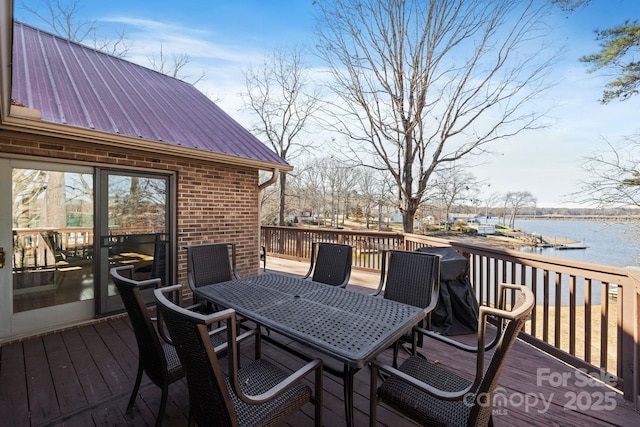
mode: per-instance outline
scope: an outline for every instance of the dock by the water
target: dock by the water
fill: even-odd
[[[503,234],[522,241],[531,246],[541,248],[551,248],[562,250],[587,249],[587,246],[581,245],[579,241],[565,238],[547,237],[537,233],[515,232],[508,232]]]

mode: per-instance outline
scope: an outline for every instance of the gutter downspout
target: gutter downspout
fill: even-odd
[[[273,168],[272,171],[272,176],[268,180],[263,183],[258,185],[258,189],[261,190],[274,183],[278,178],[278,174],[279,170],[277,168]]]
[[[261,242],[261,228],[260,219],[258,219],[258,243],[259,241],[258,249],[258,253],[263,254],[265,258],[264,263],[264,268],[266,272],[267,242]],[[272,168],[272,176],[266,181],[258,185],[259,192],[260,191],[277,181],[279,174],[279,170],[276,168]],[[261,197],[258,198],[259,205],[258,208],[258,212],[262,211],[261,210]],[[266,247],[265,248],[264,253],[262,250],[262,246]],[[258,262],[258,272],[260,267]]]

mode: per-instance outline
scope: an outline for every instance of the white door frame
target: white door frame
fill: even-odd
[[[94,299],[64,304],[18,313],[13,313],[12,247],[13,243],[12,214],[12,167],[67,171],[81,168],[77,166],[54,163],[7,159],[0,158],[0,212],[0,245],[5,251],[5,263],[4,268],[0,269],[0,342],[26,335],[31,335],[37,332],[51,330],[61,326],[80,322],[94,318],[95,308]],[[94,170],[90,167],[82,167],[85,171]]]
[[[12,247],[13,243],[12,234],[12,216],[11,191],[12,193],[11,165],[8,159],[0,158],[0,246],[5,254],[5,264],[0,270],[0,338],[11,334],[11,320],[13,311],[12,290]]]

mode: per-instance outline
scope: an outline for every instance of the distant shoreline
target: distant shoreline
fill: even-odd
[[[517,215],[515,220],[555,220],[578,221],[590,221],[613,222],[640,222],[640,216],[610,216],[602,215],[604,216],[582,215]]]
[[[505,249],[516,249],[527,246],[534,246],[529,242],[502,234],[487,234],[467,233],[449,232],[433,232],[425,234],[425,236],[447,239],[449,240],[481,245]],[[552,241],[556,244],[573,244],[578,242],[577,240],[543,236],[545,239]]]

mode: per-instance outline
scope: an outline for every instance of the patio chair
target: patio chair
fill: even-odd
[[[525,286],[501,284],[499,291],[499,299],[497,308],[485,306],[480,307],[480,316],[478,321],[477,346],[469,346],[433,332],[420,329],[420,333],[444,342],[464,351],[477,353],[475,375],[473,380],[466,379],[422,357],[412,355],[397,369],[376,361],[371,362],[370,426],[376,425],[376,408],[379,401],[383,401],[403,414],[424,425],[445,426],[484,426],[492,424],[492,404],[496,387],[508,353],[535,304],[533,293]],[[487,323],[490,316],[496,320],[496,334],[491,344],[485,346]],[[485,349],[496,347],[485,370]],[[379,373],[387,374],[388,378],[378,389],[377,380]],[[507,294],[511,295],[512,306],[510,310],[506,310]],[[519,296],[514,297],[516,290]]]
[[[343,244],[325,243],[314,242],[312,245],[310,267],[304,278],[310,278],[314,281],[345,288],[350,278],[352,263],[352,246]]]
[[[193,292],[197,287],[233,280],[239,278],[236,268],[236,247],[235,243],[219,243],[215,244],[208,244],[187,246],[187,278],[189,287]],[[212,310],[211,303],[204,303],[205,310],[211,312]],[[194,304],[200,303],[194,293],[193,300]],[[231,248],[231,257],[228,249]]]
[[[190,426],[194,420],[199,427],[214,426],[231,426],[278,425],[311,400],[315,405],[315,426],[322,426],[322,361],[317,358],[290,375],[264,359],[256,359],[240,370],[238,366],[238,353],[236,335],[236,315],[234,310],[230,309],[207,315],[191,312],[178,307],[166,298],[165,293],[171,292],[171,288],[154,290],[158,305],[186,372],[190,406]],[[228,352],[228,377],[224,374],[219,360],[207,335],[208,326],[218,322],[225,322],[227,326]],[[315,371],[315,391],[313,396],[309,387],[301,383],[302,378]],[[251,332],[259,333],[258,329]]]
[[[259,256],[259,260],[263,263],[263,272],[266,272],[266,247],[263,245],[261,245],[260,248]]]
[[[384,289],[384,298],[403,303],[423,308],[429,313],[434,310],[438,302],[440,278],[440,256],[431,254],[397,250],[383,250],[382,255],[380,282],[377,289],[372,295],[379,295]],[[417,346],[422,346],[422,338],[417,332],[413,331],[394,344],[393,367],[397,366],[398,351],[403,343],[411,342],[411,354],[416,355]],[[421,323],[422,327],[427,327],[428,319]]]
[[[138,347],[138,369],[135,384],[128,403],[126,412],[131,413],[141,382],[143,373],[146,373],[153,383],[162,389],[161,401],[156,421],[156,426],[160,426],[164,415],[168,394],[168,385],[184,377],[184,371],[177,354],[175,348],[164,334],[164,329],[161,324],[155,326],[141,293],[144,289],[157,288],[162,280],[158,278],[141,281],[136,281],[122,275],[126,271],[131,276],[133,269],[132,265],[111,268],[110,273],[122,299],[130,319],[135,334]],[[220,329],[210,332],[210,340],[213,345],[218,346],[226,343],[226,337]],[[221,349],[221,357],[226,353],[226,349]]]

